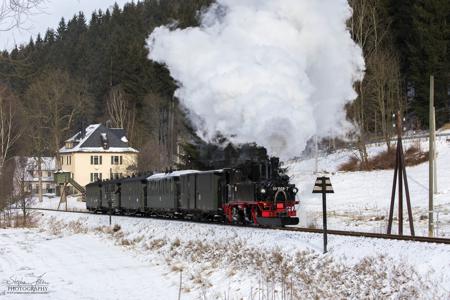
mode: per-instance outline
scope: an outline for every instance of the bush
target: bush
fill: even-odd
[[[381,170],[394,169],[396,161],[396,150],[389,150],[380,153],[373,157],[369,159],[366,164],[361,163],[361,161],[355,157],[353,157],[347,162],[340,166],[339,171],[364,171]],[[422,163],[428,160],[428,152],[422,152],[418,147],[412,146],[404,153],[405,161],[405,166],[414,166]]]

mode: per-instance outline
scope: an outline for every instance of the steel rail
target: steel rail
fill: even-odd
[[[450,238],[439,238],[433,237],[417,236],[386,234],[353,231],[333,230],[327,230],[327,234],[332,235],[371,238],[404,241],[443,244],[450,244]],[[171,219],[160,217],[137,216],[127,215],[111,215],[117,217],[144,218],[173,221],[178,221],[196,223],[231,226],[247,228],[264,229],[285,231],[309,233],[314,233],[319,234],[323,233],[323,229],[295,227],[281,227],[277,228],[267,227],[251,226],[232,224],[221,223],[182,219]],[[49,211],[56,212],[71,213],[95,215],[94,213],[88,211],[68,210],[69,211],[45,208],[27,208],[28,210],[41,211]],[[97,215],[110,216],[107,214],[99,214]]]

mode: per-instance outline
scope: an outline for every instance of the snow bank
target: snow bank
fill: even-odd
[[[448,298],[450,287],[450,262],[442,260],[450,255],[449,246],[395,241],[330,236],[328,255],[321,255],[322,235],[250,228],[229,227],[182,222],[122,217],[113,217],[115,227],[108,227],[108,216],[95,215],[79,216],[46,212],[41,219],[41,227],[54,235],[63,236],[70,234],[90,234],[129,249],[131,254],[146,264],[162,267],[168,273],[164,276],[176,286],[181,271],[183,275],[183,299],[198,298],[199,294],[206,299],[232,297],[245,299],[272,298],[273,293],[293,293],[294,298],[393,298]]]

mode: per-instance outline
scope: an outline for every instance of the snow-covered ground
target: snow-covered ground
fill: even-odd
[[[366,172],[338,172],[338,168],[352,156],[358,154],[347,150],[342,150],[330,155],[319,157],[318,168],[321,173],[329,173],[335,193],[327,195],[327,205],[329,224],[329,228],[386,233],[388,213],[392,188],[393,170],[389,170]],[[287,163],[292,181],[300,188],[299,199],[301,203],[298,208],[298,214],[300,218],[300,226],[322,227],[322,207],[321,194],[311,194],[317,174],[314,174],[315,164],[315,158]],[[436,236],[450,236],[450,143],[444,138],[440,138],[437,144],[437,162],[438,194],[434,197],[436,230]],[[412,167],[406,167],[411,198],[415,230],[417,235],[428,235],[428,162]],[[411,145],[419,145],[426,152],[428,148],[428,143],[424,141],[409,140],[404,142],[405,149]],[[386,149],[383,145],[368,147],[369,156]],[[405,199],[404,202],[404,233],[409,234],[409,229]],[[398,224],[394,222],[393,232],[396,232]],[[398,216],[397,205],[395,207],[394,216]]]
[[[10,299],[22,299],[23,295],[7,294],[8,286],[19,280],[33,282],[40,278],[47,286],[49,294],[26,295],[30,299],[176,299],[181,288],[181,299],[418,299],[450,299],[450,246],[441,245],[334,236],[329,236],[329,253],[322,255],[322,236],[317,234],[299,233],[253,228],[224,227],[219,225],[112,216],[114,226],[109,226],[109,216],[32,211],[38,228],[24,229],[0,229],[0,296]],[[337,172],[338,167],[352,155],[352,151],[342,151],[319,158],[319,170],[329,173],[336,193],[328,196],[329,228],[382,232],[386,231],[386,218],[389,205],[393,171],[361,172]],[[314,159],[288,163],[290,175],[301,191],[299,209],[300,225],[321,227],[321,197],[311,193],[316,176],[313,172]],[[450,236],[450,228],[450,145],[444,138],[438,142],[438,194],[435,198],[436,209],[439,213],[438,233],[442,236]],[[428,198],[428,164],[407,168],[417,234],[426,235]],[[33,207],[57,208],[60,199],[56,197],[46,197],[42,203],[34,199]],[[68,198],[68,210],[85,210],[85,203],[76,198]],[[371,146],[368,153],[375,154],[383,150],[384,146]],[[426,150],[427,142],[421,142],[421,147]],[[405,228],[407,233],[406,215],[405,211]]]
[[[218,225],[123,217],[113,217],[113,223],[119,226],[108,226],[108,216],[47,212],[34,212],[38,222],[38,229],[8,229],[0,231],[0,294],[5,291],[6,299],[22,299],[20,295],[11,295],[6,293],[8,286],[14,279],[34,282],[39,275],[47,282],[49,294],[33,295],[29,299],[177,299],[181,278],[181,299],[313,299],[448,299],[450,295],[450,259],[450,246],[442,245],[333,236],[329,236],[329,254],[322,255],[322,235],[250,228],[226,227]]]
[[[7,299],[131,299],[151,299],[146,295],[152,295],[153,299],[176,299],[177,294],[168,281],[162,280],[162,274],[161,270],[147,263],[142,262],[120,248],[112,245],[92,235],[54,235],[35,229],[11,229],[0,232],[0,297]],[[39,279],[48,283],[47,289],[48,293],[31,295],[15,294],[10,294],[8,288],[24,286],[16,283],[22,281],[35,283]]]
[[[36,197],[33,198],[29,206],[33,208],[46,208],[64,210],[66,209],[66,202],[60,203],[60,198],[56,196],[44,196],[42,202],[39,202],[38,198]],[[86,202],[81,201],[81,197],[77,197],[67,196],[67,210],[74,211],[86,211]]]
[[[33,208],[44,208],[53,209],[66,210],[66,203],[60,203],[60,197],[54,196],[44,196],[42,202],[39,202],[38,198],[36,197],[33,198],[29,206]],[[67,209],[71,211],[86,211],[86,203],[81,200],[81,196],[67,196]]]

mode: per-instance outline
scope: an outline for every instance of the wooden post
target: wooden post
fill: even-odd
[[[324,241],[324,254],[327,253],[327,221],[326,202],[326,177],[322,177],[322,187],[323,191],[322,195],[323,213],[323,231],[324,237],[323,235]]]
[[[387,234],[391,234],[393,219],[394,207],[395,203],[395,199],[397,182],[397,174],[399,165],[398,150],[396,153],[396,164],[394,172],[393,183],[392,191],[391,196],[391,201],[389,213],[388,225]]]
[[[323,216],[323,226],[324,250],[324,254],[327,253],[327,222],[326,201],[326,194],[329,193],[334,193],[333,187],[332,187],[330,178],[328,177],[323,176],[317,178],[313,189],[313,193],[320,193],[322,194]]]
[[[399,160],[398,175],[398,183],[399,191],[398,198],[399,196],[398,209],[398,220],[399,224],[398,229],[398,233],[399,235],[403,235],[403,173],[402,156],[403,152],[401,140],[403,127],[402,129],[402,122],[401,115],[400,111],[398,111],[397,116],[397,123],[396,121],[398,139],[397,144],[397,159]]]
[[[68,211],[68,204],[67,193],[66,195],[67,191],[68,184],[65,184],[64,186],[65,202],[65,211]]]
[[[66,195],[67,197],[66,192],[66,184],[64,183],[65,184],[60,184],[60,200],[58,205],[57,210],[59,210],[61,203],[66,202],[66,212],[67,210],[67,200]]]
[[[111,227],[112,223],[112,200],[110,192],[108,197],[109,197],[108,203],[109,207],[109,224]]]
[[[402,132],[403,128],[402,119],[400,111],[397,114],[396,124],[398,139],[397,138],[396,161],[394,173],[392,190],[391,199],[388,222],[387,234],[391,234],[392,228],[394,209],[395,198],[397,186],[397,179],[398,181],[398,187],[399,191],[398,196],[398,234],[403,236],[403,185],[405,191],[409,222],[411,235],[414,236],[415,234],[413,224],[412,208],[411,206],[408,182],[407,177],[403,150],[402,139]]]
[[[429,138],[429,198],[428,229],[428,234],[431,238],[433,235],[434,228],[433,219],[433,213],[434,207],[433,203],[434,191],[434,158],[435,154],[434,145],[434,126],[433,122],[434,102],[434,78],[432,74],[430,77],[430,101],[429,129],[430,133]]]

